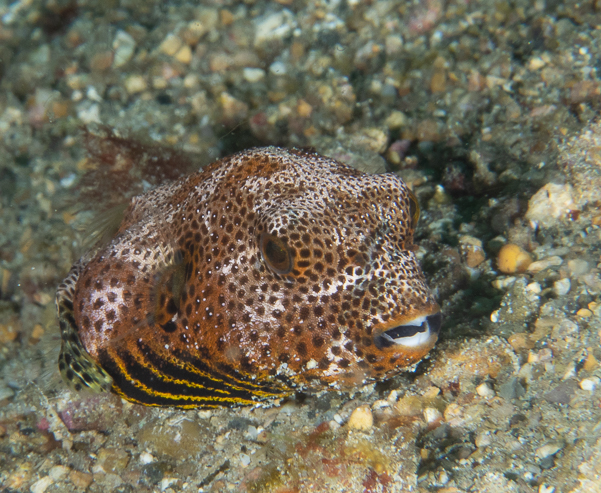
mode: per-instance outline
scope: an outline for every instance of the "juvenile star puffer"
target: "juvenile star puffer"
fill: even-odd
[[[56,292],[62,343],[58,366],[65,381],[74,389],[111,390],[133,402],[155,406],[208,407],[255,404],[259,400],[288,395],[298,390],[344,389],[391,376],[422,359],[435,344],[441,324],[440,309],[426,285],[413,250],[413,234],[419,215],[418,203],[403,181],[394,174],[370,175],[314,153],[270,147],[249,150],[221,160],[188,177],[133,198],[112,241],[81,257]]]

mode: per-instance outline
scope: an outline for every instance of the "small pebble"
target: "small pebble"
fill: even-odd
[[[520,382],[520,378],[513,377],[506,382],[500,385],[498,393],[500,397],[506,400],[518,399],[524,395],[525,395],[526,391]]]
[[[286,66],[283,62],[277,61],[270,65],[269,70],[273,75],[280,76],[285,75],[287,72],[287,68]]]
[[[493,287],[500,290],[506,290],[510,288],[515,282],[517,278],[513,276],[506,276],[508,277],[498,278],[492,282]]]
[[[439,395],[440,394],[440,390],[438,387],[434,386],[430,386],[423,394],[423,398],[426,399],[431,399]]]
[[[172,485],[178,482],[179,480],[180,479],[176,478],[170,477],[172,478],[163,478],[159,483],[159,487],[162,493],[166,490]]]
[[[180,62],[185,64],[189,64],[192,60],[192,52],[191,48],[187,45],[184,45],[178,50],[174,56],[174,58]]]
[[[589,352],[584,362],[583,367],[584,370],[590,372],[594,371],[598,366],[599,365],[599,361],[597,360],[592,352]]]
[[[487,432],[482,432],[477,435],[475,440],[475,444],[478,448],[482,448],[488,446],[492,444],[492,438],[490,434],[490,432],[486,431]]]
[[[84,490],[90,485],[93,479],[93,475],[91,474],[73,470],[70,474],[69,478],[75,487],[83,489]]]
[[[118,30],[113,41],[113,49],[115,50],[112,64],[113,68],[118,68],[123,66],[131,60],[136,48],[136,42],[132,36],[123,30]]]
[[[0,401],[6,399],[10,398],[14,396],[14,391],[8,387],[4,386],[5,385],[0,385]]]
[[[48,474],[53,480],[58,480],[68,473],[71,470],[67,467],[63,466],[59,465],[60,466],[55,466],[51,468]]]
[[[559,296],[562,296],[566,294],[570,291],[571,285],[570,281],[568,278],[564,278],[554,282],[553,289],[554,293]]]
[[[155,459],[153,455],[147,452],[142,452],[140,455],[140,463],[145,465],[151,463],[155,461]]]
[[[568,260],[567,265],[573,276],[579,276],[588,273],[590,269],[590,267],[587,261],[580,259]]]
[[[296,22],[292,13],[286,10],[282,11],[283,12],[272,13],[256,19],[256,32],[254,42],[255,46],[259,46],[267,43],[276,41],[289,35],[293,28],[296,27]]]
[[[543,396],[548,402],[558,404],[568,405],[570,402],[575,392],[576,388],[576,383],[573,379],[569,379],[562,382],[546,393]]]
[[[175,55],[181,47],[183,43],[181,39],[170,32],[166,37],[159,46],[159,51],[171,56]]]
[[[46,490],[54,481],[50,476],[45,476],[39,480],[34,483],[30,488],[30,492],[33,493],[44,493]]]
[[[530,200],[527,212],[525,217],[535,226],[547,228],[558,224],[561,219],[567,218],[568,211],[574,209],[575,205],[572,196],[572,189],[571,185],[548,183],[532,196]]]
[[[407,126],[409,122],[409,119],[406,114],[397,110],[393,110],[390,114],[385,121],[386,126],[387,126],[391,129],[396,129]]]
[[[428,424],[432,424],[441,421],[443,417],[441,413],[438,409],[431,407],[426,407],[423,411],[423,415],[425,420]]]
[[[133,94],[145,91],[147,88],[147,83],[144,77],[140,75],[131,75],[124,81],[125,88],[129,94]]]
[[[580,388],[587,391],[593,392],[595,389],[599,384],[601,380],[597,377],[589,377],[591,378],[586,378],[580,381],[579,384]]]
[[[544,484],[542,484],[539,486],[538,493],[554,493],[555,489],[556,488],[552,486],[548,486]]]
[[[593,314],[589,309],[583,308],[581,309],[579,309],[576,314],[580,317],[584,318],[588,318],[592,316]]]
[[[516,351],[527,349],[531,349],[534,347],[534,343],[529,336],[529,334],[521,332],[523,333],[517,333],[513,334],[508,338],[508,342],[512,347]]]
[[[537,273],[550,267],[562,265],[563,261],[560,257],[556,256],[552,256],[538,261],[533,262],[528,266],[527,271],[533,273]]]
[[[481,384],[476,388],[476,392],[481,396],[487,398],[494,397],[495,395],[495,391],[491,388],[489,384],[485,382]]]
[[[258,82],[264,79],[266,75],[265,71],[259,68],[248,67],[243,69],[243,73],[244,79],[248,82],[253,83]]]
[[[249,466],[250,464],[251,459],[249,455],[244,453],[241,453],[239,457],[240,457],[240,462],[241,466],[245,468]]]
[[[390,403],[388,401],[384,400],[376,400],[372,405],[372,409],[375,410],[379,410],[384,408],[388,408],[390,407]]]
[[[82,122],[87,124],[92,123],[101,123],[100,118],[100,109],[99,105],[95,103],[91,105],[81,105],[77,110],[77,116]]]
[[[557,454],[564,446],[560,443],[554,442],[543,445],[536,450],[536,456],[541,459]]]
[[[472,236],[464,235],[459,238],[462,254],[468,267],[474,268],[481,264],[486,258],[481,240]]]
[[[507,274],[520,273],[525,271],[532,262],[532,258],[530,254],[517,245],[509,243],[503,246],[498,254],[497,261],[498,267],[500,271]]]
[[[538,70],[543,67],[544,67],[546,63],[545,62],[542,58],[537,56],[538,57],[533,57],[529,60],[528,64],[528,68],[533,71]]]
[[[373,424],[373,415],[371,410],[368,405],[363,405],[358,407],[354,410],[349,418],[348,423],[348,428],[362,431],[366,431],[372,428]]]
[[[403,40],[401,36],[397,35],[388,35],[385,40],[385,50],[387,55],[392,56],[398,54],[401,50],[403,46]]]
[[[536,355],[536,362],[542,362],[551,361],[553,358],[553,353],[552,349],[548,348],[544,348],[536,352],[530,352],[530,354],[534,355]],[[530,360],[530,355],[529,356],[529,362]]]
[[[304,118],[308,118],[312,115],[313,107],[303,99],[300,99],[297,104],[297,112],[300,117]]]
[[[576,377],[577,373],[575,364],[569,364],[562,378],[563,381],[565,381],[573,378]]]

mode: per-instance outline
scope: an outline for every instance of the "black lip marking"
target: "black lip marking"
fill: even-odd
[[[442,316],[440,312],[427,316],[421,325],[401,325],[392,328],[374,337],[374,343],[378,349],[383,349],[397,344],[394,340],[396,339],[412,337],[419,333],[423,333],[429,330],[432,335],[436,335],[439,333],[442,321]]]

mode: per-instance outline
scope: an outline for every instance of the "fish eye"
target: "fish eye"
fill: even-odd
[[[281,275],[290,273],[293,265],[291,252],[284,241],[276,236],[268,233],[263,233],[260,238],[260,248],[262,256],[269,268],[274,272]]]
[[[412,191],[409,190],[409,213],[411,220],[411,229],[415,229],[419,220],[420,214],[420,209],[419,204],[415,195]]]

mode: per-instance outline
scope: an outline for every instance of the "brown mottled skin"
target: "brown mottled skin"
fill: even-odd
[[[155,367],[163,368],[162,360],[183,369],[188,362],[197,362],[205,377],[212,374],[253,382],[287,393],[296,389],[343,388],[392,375],[422,359],[435,344],[440,324],[432,327],[427,339],[413,346],[380,343],[379,334],[425,316],[438,316],[439,308],[426,285],[413,250],[413,229],[418,213],[414,197],[403,182],[393,174],[369,175],[317,154],[271,147],[247,151],[221,160],[184,179],[133,198],[113,241],[73,266],[69,296],[60,291],[58,296],[73,302],[73,314],[81,344],[95,362],[113,377],[113,390],[137,402],[150,403],[129,395],[125,379],[118,374],[115,356],[149,365],[143,353],[151,350]],[[288,270],[286,252],[291,262]]]

